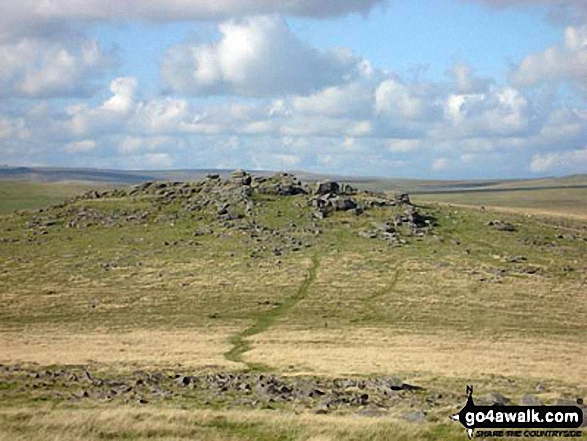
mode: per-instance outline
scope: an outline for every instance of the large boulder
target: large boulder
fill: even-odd
[[[339,193],[341,194],[348,195],[354,195],[357,193],[357,189],[356,189],[349,184],[341,184]]]
[[[399,202],[403,204],[412,205],[411,201],[410,200],[409,194],[405,193],[404,193],[399,196]]]
[[[233,172],[232,173],[230,178],[232,182],[238,185],[242,185],[247,186],[251,185],[252,181],[252,179],[251,175],[240,169],[238,169]]]
[[[314,193],[317,195],[334,194],[338,194],[340,189],[339,183],[332,181],[326,180],[317,183]]]
[[[330,199],[330,202],[336,211],[347,211],[353,209],[357,207],[357,203],[353,200],[354,199],[338,196],[337,197]]]
[[[281,173],[261,181],[255,179],[255,185],[259,193],[264,194],[271,194],[281,196],[291,196],[301,194],[306,194],[306,191],[299,180],[295,176],[288,173]]]

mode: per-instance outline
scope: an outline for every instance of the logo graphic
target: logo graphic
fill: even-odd
[[[475,429],[536,429],[540,428],[547,429],[568,429],[581,427],[583,420],[583,412],[578,406],[508,406],[504,405],[478,406],[473,403],[473,386],[467,386],[467,402],[460,412],[449,417],[454,421],[458,421],[465,427],[468,437],[472,440]]]

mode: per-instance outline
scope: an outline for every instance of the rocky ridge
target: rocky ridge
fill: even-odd
[[[259,252],[269,250],[278,255],[286,251],[296,251],[313,244],[312,238],[322,234],[323,220],[341,211],[361,216],[371,210],[388,207],[397,207],[401,212],[384,224],[373,224],[373,229],[359,232],[359,236],[402,244],[406,242],[406,236],[421,236],[430,231],[434,224],[434,218],[421,212],[419,208],[412,204],[407,193],[392,198],[387,193],[358,190],[347,184],[330,181],[322,181],[315,184],[303,183],[292,174],[280,173],[269,177],[252,175],[242,170],[235,170],[227,180],[216,174],[209,174],[206,179],[195,182],[150,181],[127,188],[88,192],[71,200],[39,210],[28,221],[27,226],[37,235],[45,235],[58,226],[73,229],[83,229],[97,226],[108,227],[119,227],[129,224],[145,225],[160,222],[172,223],[180,219],[189,218],[202,221],[208,226],[193,231],[194,237],[218,234],[226,234],[225,230],[246,232],[256,242],[269,245],[255,250]],[[307,212],[308,219],[301,226],[292,221],[284,228],[274,228],[259,220],[259,214],[270,200],[293,197],[300,212]],[[107,202],[125,200],[134,202],[121,208]],[[283,215],[277,211],[276,216]]]

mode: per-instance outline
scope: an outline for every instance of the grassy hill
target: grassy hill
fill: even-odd
[[[40,433],[48,439],[144,439],[263,440],[464,439],[463,428],[447,418],[465,404],[465,385],[474,384],[479,402],[495,403],[501,393],[513,402],[536,400],[545,403],[568,402],[587,395],[585,345],[587,330],[587,224],[581,218],[543,217],[423,201],[414,206],[385,194],[340,187],[317,190],[289,175],[256,178],[239,174],[227,179],[213,178],[195,182],[159,182],[89,192],[42,209],[5,214],[0,225],[0,359],[0,439],[29,439]]]

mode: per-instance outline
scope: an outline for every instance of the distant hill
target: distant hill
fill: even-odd
[[[353,176],[320,174],[302,171],[292,171],[295,175],[305,182],[313,182],[325,179],[329,179],[348,183],[362,189],[372,189],[382,191],[403,191],[422,194],[434,192],[473,191],[510,191],[520,189],[527,190],[549,188],[587,188],[587,174],[577,174],[572,176],[516,180],[493,180],[489,179],[469,180],[433,180],[375,177],[359,177]],[[229,176],[233,169],[190,169],[168,170],[144,170],[138,171],[83,168],[31,167],[0,167],[0,180],[46,182],[80,181],[84,182],[117,185],[130,185],[142,182],[158,180],[181,181],[192,181],[201,179],[211,173],[216,173],[223,177]],[[253,172],[264,177],[276,172],[263,170]]]

